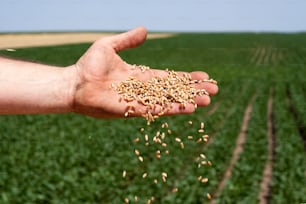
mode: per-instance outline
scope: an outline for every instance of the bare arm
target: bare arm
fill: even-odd
[[[9,59],[3,58],[0,57],[0,114],[25,114],[48,113],[62,113],[71,111],[70,103],[73,90],[73,78],[72,70],[40,64]]]
[[[132,76],[142,80],[147,80],[155,76],[163,76],[167,72],[160,70],[152,69],[143,73],[141,70],[135,70],[133,66],[123,61],[117,53],[122,50],[135,47],[141,44],[146,38],[147,33],[145,29],[141,27],[131,31],[110,37],[102,38],[96,41],[75,64],[68,67],[62,68],[33,63],[0,58],[0,114],[26,114],[74,112],[100,118],[104,118],[123,117],[126,110],[127,103],[120,101],[120,97],[116,91],[110,88],[112,83],[123,81]],[[194,110],[194,105],[191,104],[184,109],[180,109],[178,105],[166,114],[192,113]],[[205,88],[211,96],[217,93],[218,89],[217,84],[203,83],[197,88]],[[207,106],[210,102],[210,97],[206,95],[195,100],[198,106]],[[195,72],[190,74],[193,79],[207,79],[208,75],[204,72]],[[141,110],[143,108],[141,104],[135,104],[135,108]],[[140,116],[142,112],[138,112],[135,116]]]

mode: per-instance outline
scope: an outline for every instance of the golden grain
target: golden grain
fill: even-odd
[[[177,142],[181,142],[181,139],[176,137],[175,140]]]
[[[166,136],[164,132],[161,134],[161,139],[164,140]]]
[[[207,161],[201,161],[201,165],[205,166],[206,164],[207,166]]]
[[[173,188],[172,191],[174,193],[178,192],[178,188]]]
[[[136,111],[136,106],[128,105],[124,113],[124,117],[127,117],[136,115],[135,113],[139,114],[146,119],[148,125],[149,125],[161,116],[173,111],[174,104],[178,104],[180,110],[185,109],[188,104],[193,104],[196,110],[197,106],[194,98],[205,95],[209,95],[205,89],[199,89],[194,85],[201,83],[209,83],[218,84],[215,80],[211,79],[193,80],[190,74],[186,73],[180,74],[174,71],[169,71],[167,68],[167,76],[163,78],[156,76],[146,81],[142,81],[130,75],[127,80],[111,85],[112,89],[116,91],[119,95],[119,103],[123,100],[128,103],[136,102],[140,105],[144,106],[143,112]],[[168,141],[166,135],[170,138],[173,133],[169,128],[169,126],[167,122],[161,124],[161,128],[166,131],[157,131],[155,135],[152,139],[153,148],[161,146],[165,154],[169,154],[169,150],[166,148]],[[206,161],[206,157],[203,153],[194,160],[198,163],[198,168],[205,165],[212,165],[211,161]],[[193,140],[198,143],[208,142],[208,135],[202,135],[202,137],[194,137],[190,135],[186,137],[189,140]],[[139,69],[142,73],[150,69],[148,66],[140,65],[132,65],[132,69]],[[186,147],[180,137],[174,137],[175,142],[179,143],[182,150]],[[134,151],[140,162],[144,162],[144,159],[137,148]],[[144,146],[150,146],[149,139],[149,134],[144,134]],[[166,172],[161,172],[161,181],[166,183],[168,175]],[[200,122],[200,129],[196,130],[199,133],[204,133],[204,122]],[[155,150],[155,156],[157,159],[161,159],[161,150]],[[197,179],[203,183],[207,183],[209,178],[203,178],[200,175]],[[146,203],[149,204],[156,199],[152,196]],[[140,142],[139,136],[133,140],[136,143]],[[149,173],[143,173],[141,178],[146,178]],[[126,178],[126,170],[124,170],[121,177]],[[178,188],[173,188],[172,193],[178,192]],[[134,201],[138,203],[138,197],[134,195]],[[131,202],[127,197],[123,200],[127,203]],[[156,184],[158,183],[158,179],[156,178],[152,180]],[[193,123],[190,119],[187,124],[193,125]],[[140,132],[144,133],[145,129],[141,127]],[[207,198],[210,199],[211,197],[209,193],[206,194]]]
[[[204,123],[202,121],[201,124],[200,128],[203,129],[204,129]]]
[[[207,183],[208,182],[208,178],[204,178],[202,179],[201,180],[202,183]]]
[[[200,133],[204,133],[204,130],[203,129],[199,129],[198,132]]]
[[[172,103],[179,103],[180,107],[184,109],[187,103],[192,103],[196,106],[194,99],[198,96],[208,95],[208,92],[204,89],[197,89],[191,85],[204,82],[217,83],[213,80],[192,80],[190,74],[185,73],[183,76],[178,75],[178,73],[174,71],[167,71],[168,76],[163,78],[157,76],[147,81],[142,81],[134,77],[130,77],[125,81],[123,81],[117,84],[112,84],[113,89],[115,89],[120,96],[127,102],[136,101],[141,104],[147,107],[147,111],[142,114],[148,122],[148,124],[158,118],[153,116],[159,116],[164,115],[164,113],[172,109]],[[140,65],[141,66],[136,66],[143,70],[149,69],[148,67]],[[124,116],[127,117],[130,113],[134,113],[134,109],[133,112],[125,112]],[[157,106],[161,107],[160,111],[156,111],[155,108]]]
[[[137,156],[141,155],[140,154],[139,150],[135,149],[134,151]]]
[[[202,138],[199,138],[197,141],[197,143],[201,143],[202,142]]]

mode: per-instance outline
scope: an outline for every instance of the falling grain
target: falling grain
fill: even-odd
[[[201,180],[202,183],[207,183],[208,182],[208,178],[204,178],[202,179]]]
[[[140,154],[139,150],[135,149],[134,151],[137,156],[141,155]]]
[[[195,88],[198,83],[208,83],[217,84],[216,80],[210,79],[194,80],[189,73],[178,74],[178,72],[166,70],[167,76],[163,78],[156,76],[146,81],[142,81],[133,76],[127,77],[127,80],[111,85],[112,89],[118,92],[119,98],[119,102],[124,101],[129,104],[124,113],[124,117],[135,116],[137,113],[146,119],[148,125],[149,125],[160,117],[168,113],[173,110],[174,104],[178,104],[179,109],[183,110],[190,104],[194,105],[195,109],[198,107],[195,101],[195,97],[199,97],[210,94],[204,89]],[[138,137],[134,139],[134,143],[140,143],[145,145],[147,150],[152,150],[153,147],[153,158],[160,159],[162,154],[168,155],[169,151],[167,148],[168,144],[171,145],[173,140],[179,144],[181,149],[185,149],[185,145],[181,137],[172,137],[177,133],[169,129],[169,124],[166,122],[160,126],[163,131],[156,131],[156,134],[150,139],[148,134],[144,134],[142,140]],[[187,135],[186,145],[192,142],[195,142],[201,145],[202,142],[207,143],[209,138],[208,135],[196,136]],[[206,156],[204,154],[200,154],[195,160],[199,168],[203,166],[212,165],[212,162],[206,160]],[[140,154],[139,150],[135,148],[134,152],[140,162],[142,162],[146,165],[147,162],[152,161],[150,157],[143,159],[148,154]],[[162,172],[160,177],[153,179],[153,184],[158,184],[158,181],[167,182],[168,176],[167,172]],[[148,66],[140,65],[133,65],[132,69],[136,71],[139,70],[145,72],[150,69]],[[200,122],[200,129],[194,130],[200,133],[204,133],[204,122]],[[198,175],[197,179],[202,183],[207,183],[208,179]],[[153,196],[146,201],[149,204],[155,200]],[[147,171],[141,175],[144,180],[148,175]],[[144,107],[142,112],[138,109],[136,109],[139,105]],[[126,178],[126,170],[124,170],[121,177]],[[140,133],[145,133],[145,128],[140,128]],[[130,203],[129,198],[124,198],[125,203]],[[178,188],[173,188],[172,191],[174,193],[178,192]],[[138,203],[138,197],[134,195],[134,201]],[[188,125],[193,125],[193,121],[189,120]],[[211,200],[211,195],[207,193],[207,198]],[[133,104],[138,103],[136,106],[129,105],[133,102]]]
[[[188,136],[186,137],[190,140],[193,140],[193,136]]]
[[[172,191],[174,193],[178,192],[178,188],[173,188]]]

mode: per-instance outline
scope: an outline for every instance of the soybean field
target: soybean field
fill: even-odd
[[[213,97],[210,105],[206,108],[198,108],[194,114],[162,117],[148,127],[144,118],[134,118],[110,120],[95,119],[73,113],[57,115],[22,115],[0,116],[0,203],[19,204],[42,203],[46,204],[69,203],[95,204],[106,203],[147,203],[153,195],[152,203],[172,204],[224,203],[268,203],[272,204],[287,203],[306,203],[306,34],[250,33],[182,33],[169,38],[148,40],[140,47],[120,52],[119,55],[130,64],[141,64],[156,68],[184,71],[204,70],[214,79],[218,81],[219,93]],[[195,135],[201,122],[205,122],[205,134],[210,135],[207,143],[185,145],[184,149],[176,147],[174,143],[169,146],[169,155],[157,162],[154,158],[141,164],[135,156],[135,145],[143,153],[151,151],[149,146],[135,144],[135,138],[141,134],[140,129],[144,127],[148,136],[156,133],[166,121],[172,132],[169,137]],[[0,55],[15,58],[62,66],[72,65],[88,48],[89,44],[55,46],[18,49],[15,53],[0,49]],[[201,152],[213,164],[208,167],[198,168],[193,161]],[[163,169],[167,172],[167,182],[153,183],[150,175],[160,173]],[[148,177],[143,175],[143,169],[149,170]],[[209,179],[199,183],[199,177]],[[192,121],[192,127],[187,121]]]

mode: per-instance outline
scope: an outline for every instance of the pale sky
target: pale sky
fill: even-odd
[[[226,31],[275,32],[293,32],[306,31],[306,0],[1,0],[0,7],[0,32],[7,32],[56,31],[121,31],[130,29],[139,26],[144,26],[150,31],[183,31],[187,32],[198,31],[196,32]]]

